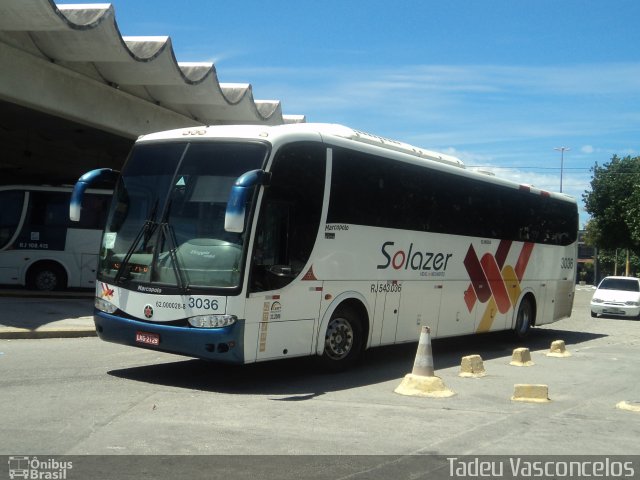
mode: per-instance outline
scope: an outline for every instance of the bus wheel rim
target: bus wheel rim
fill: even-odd
[[[354,333],[350,323],[345,318],[334,318],[329,323],[325,339],[325,350],[328,357],[334,360],[340,360],[345,358],[350,352],[353,346],[354,338]]]
[[[38,276],[37,281],[37,285],[40,290],[51,290],[55,286],[57,281],[56,277],[54,273],[49,271],[42,271]]]

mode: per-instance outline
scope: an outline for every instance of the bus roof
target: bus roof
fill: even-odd
[[[299,134],[311,134],[328,140],[333,137],[337,137],[371,145],[381,148],[395,151],[457,167],[464,168],[464,163],[456,157],[442,153],[428,150],[395,140],[383,137],[337,124],[313,123],[303,123],[272,126],[239,125],[194,127],[149,134],[140,137],[138,141],[164,140],[188,137],[192,136],[210,138],[216,137],[273,139],[284,135]]]
[[[218,138],[262,140],[275,144],[288,140],[310,140],[323,141],[329,143],[336,142],[342,145],[349,142],[354,142],[354,147],[359,144],[407,155],[407,160],[412,157],[419,164],[426,160],[445,166],[465,169],[465,176],[482,176],[489,182],[500,183],[545,196],[551,196],[575,203],[575,198],[562,193],[548,192],[527,184],[519,184],[510,180],[489,175],[485,172],[478,172],[467,170],[463,162],[456,157],[442,153],[432,151],[394,140],[347,127],[339,124],[317,123],[300,123],[273,126],[255,125],[228,125],[192,127],[148,134],[138,138],[138,142],[166,140],[175,140],[189,138]]]

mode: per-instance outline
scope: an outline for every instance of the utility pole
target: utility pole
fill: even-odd
[[[561,158],[560,177],[560,192],[564,191],[563,190],[563,162],[564,152],[571,150],[569,149],[571,148],[562,146],[563,147],[556,147],[553,149],[561,152]]]

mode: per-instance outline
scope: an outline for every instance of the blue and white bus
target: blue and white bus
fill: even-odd
[[[228,363],[243,363],[316,354],[329,368],[340,369],[352,365],[367,347],[417,341],[422,324],[430,326],[434,338],[510,329],[524,337],[532,327],[570,316],[573,302],[578,220],[576,199],[467,170],[456,158],[336,125],[299,124],[279,126],[221,126],[184,129],[147,135],[138,139],[118,179],[100,250],[95,317],[96,332],[104,340]],[[71,209],[76,219],[84,188],[113,171],[99,170],[88,173],[77,183]]]
[[[64,289],[69,287],[94,289],[98,254],[102,232],[104,227],[112,194],[112,190],[90,190],[85,197],[82,221],[74,223],[69,222],[68,207],[73,187],[8,185],[0,187],[0,284],[21,286],[43,291]]]

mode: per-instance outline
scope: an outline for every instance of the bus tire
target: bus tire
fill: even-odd
[[[522,299],[522,300],[519,306],[514,327],[514,334],[519,339],[524,339],[529,335],[531,326],[534,319],[534,309],[530,298],[526,297]]]
[[[29,269],[27,276],[27,288],[39,291],[51,291],[64,289],[67,285],[67,276],[63,267],[54,262],[38,262]]]
[[[353,310],[347,307],[339,307],[332,315],[328,323],[325,334],[324,349],[322,356],[320,358],[320,364],[326,370],[333,372],[338,372],[346,370],[355,365],[362,355],[363,349],[363,330],[361,321]]]

